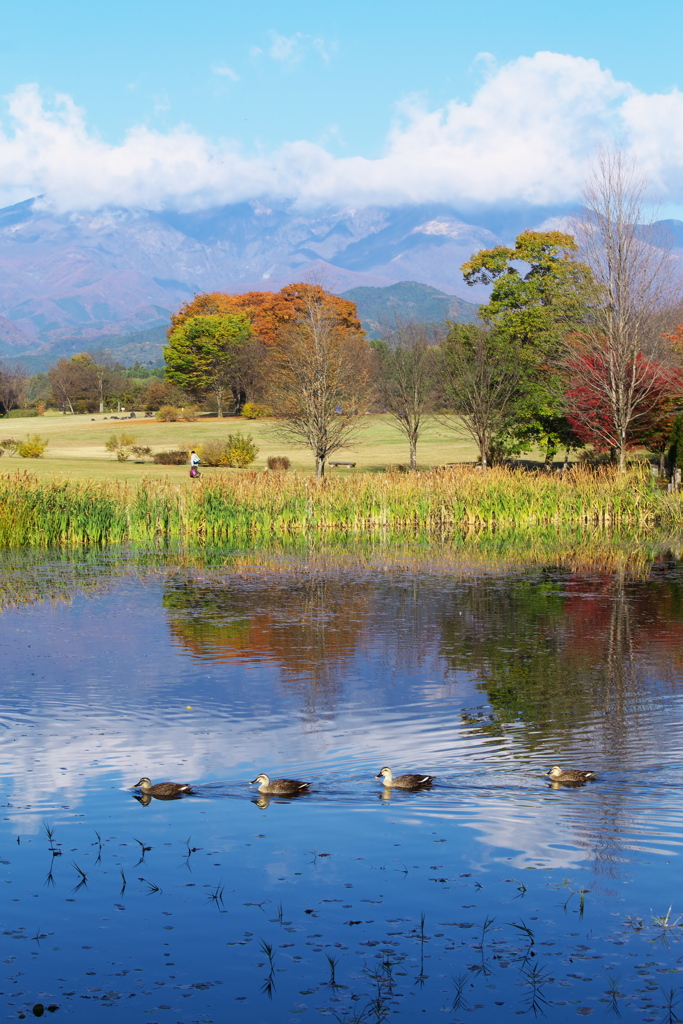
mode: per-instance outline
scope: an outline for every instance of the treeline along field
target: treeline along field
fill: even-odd
[[[402,444],[401,462],[416,470],[434,424],[456,447],[466,441],[482,466],[504,465],[526,453],[542,456],[549,469],[559,452],[566,467],[573,452],[586,462],[618,464],[623,472],[633,449],[650,452],[676,488],[683,470],[683,280],[669,243],[649,217],[645,181],[619,151],[602,153],[583,190],[583,213],[574,221],[573,234],[556,231],[523,231],[511,247],[500,245],[474,253],[461,269],[467,284],[490,286],[489,301],[479,306],[479,324],[446,322],[433,330],[416,323],[385,324],[377,341],[367,339],[353,302],[310,283],[288,284],[278,292],[198,293],[171,316],[163,369],[113,366],[104,353],[80,353],[31,378],[0,365],[0,413],[43,416],[47,408],[114,415],[136,408],[165,422],[195,423],[215,414],[218,425],[226,412],[252,420],[268,419],[268,432],[289,452],[305,452],[319,478],[345,454],[362,444],[368,415],[380,414]],[[122,462],[131,452],[153,460],[163,454],[118,433],[106,443]],[[42,457],[48,437],[20,438],[10,436],[3,443],[22,457]],[[450,451],[442,462],[457,461]]]
[[[302,475],[246,472],[226,479],[208,480],[194,488],[178,487],[166,481],[147,480],[135,486],[112,483],[42,481],[27,473],[5,474],[0,479],[0,546],[7,547],[174,541],[210,544],[236,539],[335,531],[359,533],[374,529],[390,531],[517,528],[528,526],[598,524],[610,526],[649,527],[659,525],[677,529],[682,521],[683,500],[678,493],[664,494],[653,481],[648,468],[633,468],[625,474],[609,468],[596,472],[577,467],[568,474],[527,473],[497,467],[485,472],[470,466],[412,474],[359,475],[341,480],[318,481]]]

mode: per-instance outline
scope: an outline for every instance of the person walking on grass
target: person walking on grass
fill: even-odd
[[[198,466],[201,461],[195,450],[192,450],[190,454],[190,478],[196,478],[201,476]]]

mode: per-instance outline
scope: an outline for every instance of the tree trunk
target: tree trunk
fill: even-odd
[[[416,443],[417,445],[416,438],[412,437],[409,439],[410,447],[410,465],[411,471],[415,471],[417,469],[416,454]]]
[[[320,479],[324,477],[325,467],[325,457],[316,456],[316,478]]]
[[[626,466],[626,447],[624,433],[622,430],[618,451],[618,464],[621,472],[625,472]]]
[[[217,405],[217,418],[223,418],[223,400],[222,388],[217,388],[215,393]]]
[[[104,403],[102,398],[100,398],[99,405],[99,413],[102,414],[104,410],[103,407]]]

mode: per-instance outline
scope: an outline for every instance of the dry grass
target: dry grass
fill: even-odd
[[[466,466],[411,474],[361,474],[319,482],[304,474],[242,471],[227,477],[189,481],[186,472],[180,486],[169,478],[163,481],[148,478],[136,486],[117,482],[45,481],[26,473],[4,475],[0,480],[0,546],[8,546],[175,540],[185,543],[221,544],[234,539],[333,531],[361,534],[370,530],[450,531],[463,528],[497,530],[586,525],[646,527],[662,524],[678,528],[683,507],[680,495],[666,495],[657,489],[646,470],[635,469],[624,475],[611,471],[592,472],[578,467],[565,475],[495,469],[484,472]]]

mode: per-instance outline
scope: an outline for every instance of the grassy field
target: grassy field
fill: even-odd
[[[0,461],[0,471],[26,469],[41,478],[57,476],[75,480],[114,480],[134,482],[149,478],[182,480],[187,474],[187,467],[159,466],[149,463],[119,462],[105,450],[104,445],[113,432],[135,435],[137,444],[151,447],[154,452],[180,447],[195,448],[205,440],[222,437],[238,430],[252,435],[260,450],[252,469],[263,469],[270,455],[287,455],[296,471],[313,472],[314,462],[309,451],[278,439],[275,433],[275,421],[266,419],[251,421],[238,417],[200,419],[194,423],[164,423],[139,417],[135,420],[116,421],[92,414],[69,416],[49,413],[42,417],[3,419],[0,428],[0,437],[23,439],[36,432],[50,440],[47,452],[42,459],[25,459],[4,455]],[[369,416],[357,446],[339,453],[334,458],[357,462],[357,470],[379,471],[393,464],[405,464],[409,461],[408,446],[403,435],[392,427],[390,416]],[[458,436],[432,420],[418,450],[418,463],[426,468],[453,462],[475,461],[477,453],[469,438]],[[225,476],[238,471],[209,468],[207,475]],[[333,475],[353,473],[355,470],[327,470]]]

